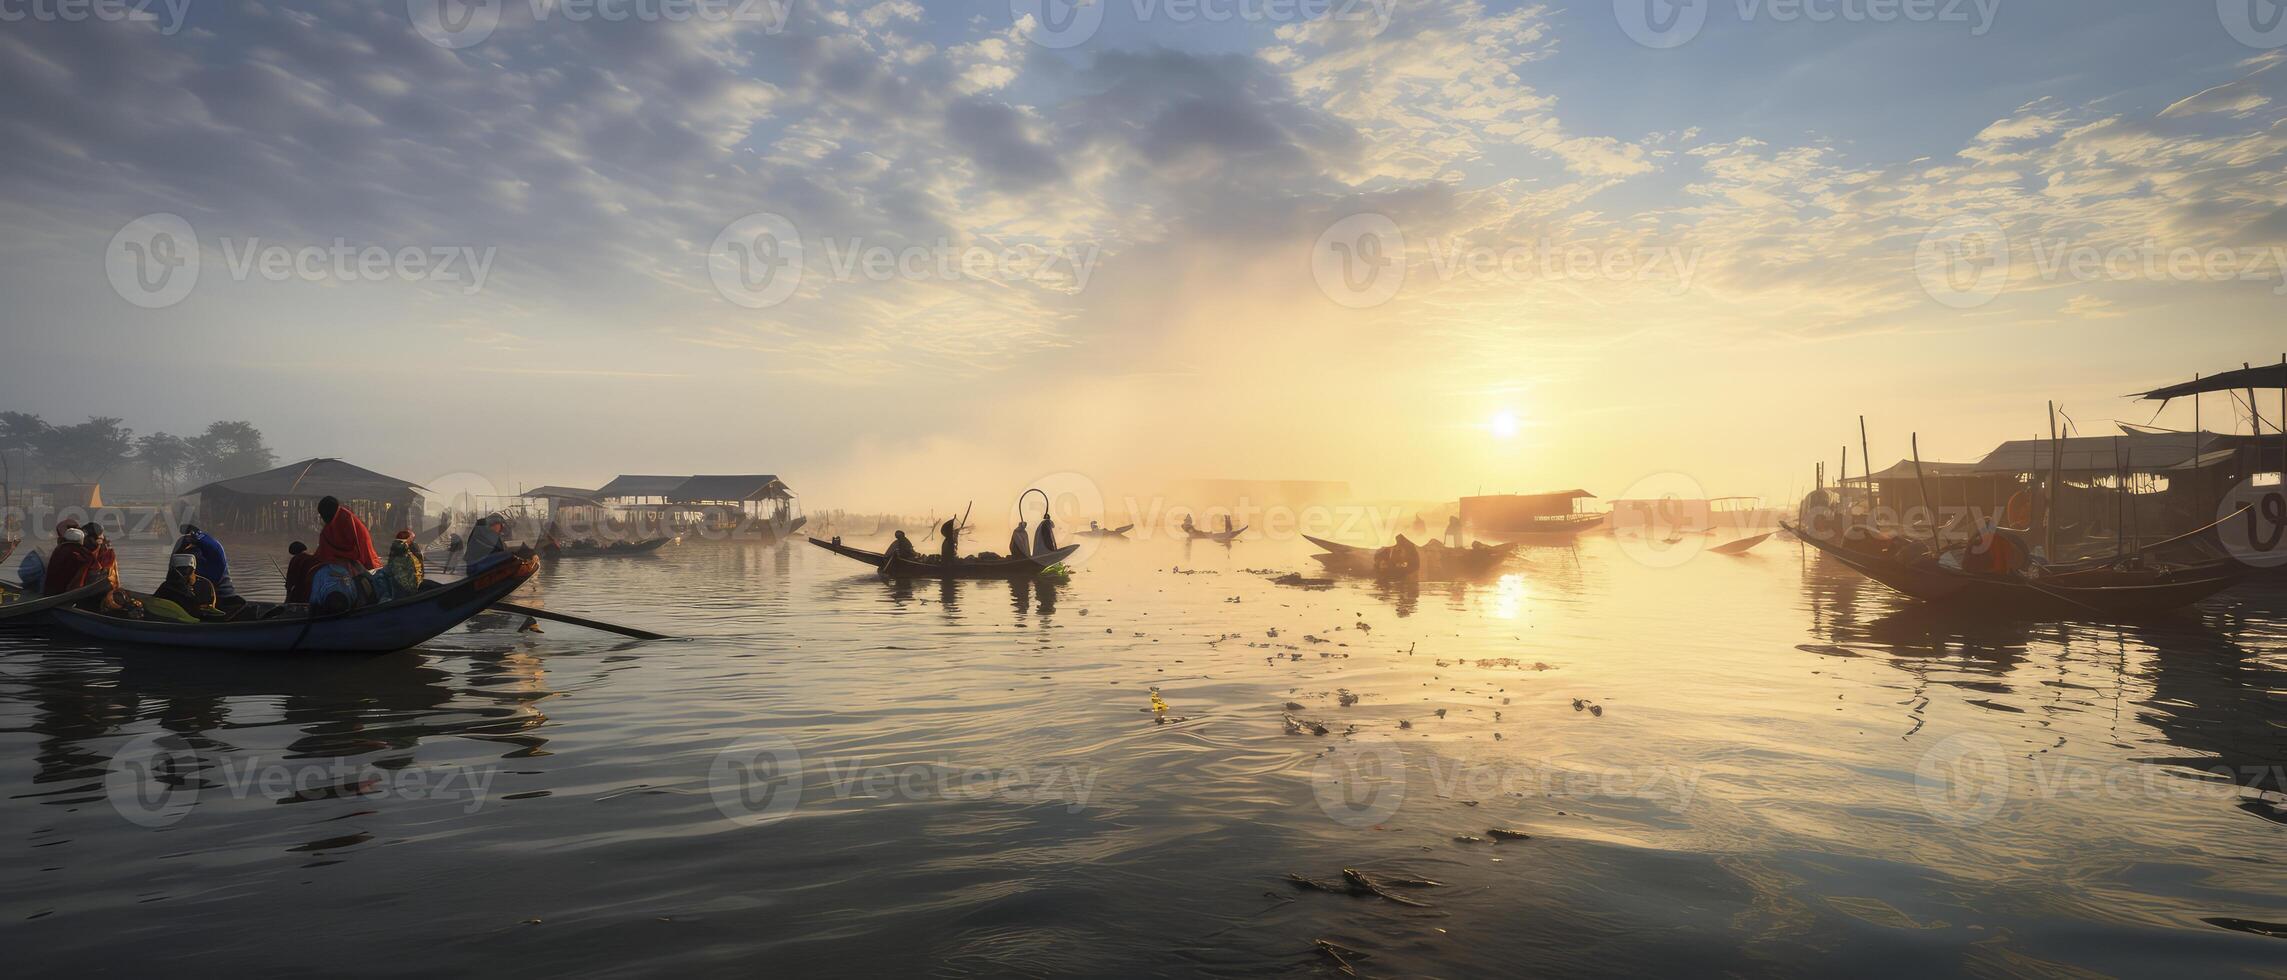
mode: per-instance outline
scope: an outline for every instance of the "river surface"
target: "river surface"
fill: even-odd
[[[41,631],[0,633],[0,926],[12,973],[143,975],[166,963],[210,973],[973,974],[1329,975],[1346,960],[1363,976],[1617,973],[2281,975],[2287,946],[2287,594],[2246,586],[2159,625],[1967,624],[1929,615],[1778,538],[1739,558],[1660,552],[1594,534],[1569,547],[1528,549],[1494,579],[1470,585],[1287,587],[1261,573],[1316,572],[1303,542],[1114,542],[1093,549],[1068,585],[883,583],[858,564],[809,546],[677,545],[650,557],[568,560],[546,567],[518,600],[682,636],[652,643],[490,614],[415,651],[376,657],[284,657],[106,649]],[[157,545],[125,547],[130,586],[156,583]],[[238,554],[241,589],[274,594],[265,559]],[[1345,868],[1380,890],[1347,894]]]

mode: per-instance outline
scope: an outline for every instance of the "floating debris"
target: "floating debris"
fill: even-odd
[[[1427,908],[1428,904],[1394,893],[1391,888],[1406,888],[1442,887],[1438,882],[1399,876],[1385,876],[1345,867],[1339,882],[1311,878],[1291,873],[1286,876],[1287,880],[1298,888],[1354,896],[1373,896],[1402,905]]]
[[[1341,707],[1349,707],[1359,702],[1360,696],[1351,692],[1347,689],[1339,689],[1337,693],[1338,698],[1338,702]]]
[[[1528,840],[1532,837],[1527,833],[1519,831],[1497,828],[1487,830],[1489,836],[1497,840]]]

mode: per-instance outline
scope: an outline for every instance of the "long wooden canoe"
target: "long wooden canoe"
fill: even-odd
[[[1228,531],[1207,531],[1194,528],[1188,531],[1188,536],[1195,540],[1211,540],[1224,543],[1228,543],[1246,531],[1249,526],[1242,526]]]
[[[652,553],[674,540],[672,537],[660,537],[631,542],[617,542],[592,546],[566,545],[540,551],[542,556],[549,559],[608,556],[628,556]]]
[[[1079,545],[1070,545],[1043,554],[1026,557],[985,560],[966,559],[950,564],[937,560],[892,560],[884,553],[865,550],[811,537],[810,543],[837,554],[863,562],[880,570],[883,576],[893,578],[1002,579],[1029,578],[1060,562],[1078,550]]]
[[[1327,553],[1311,556],[1332,570],[1349,574],[1437,579],[1464,578],[1485,574],[1498,567],[1517,551],[1520,545],[1513,542],[1481,548],[1419,547],[1423,567],[1412,570],[1390,570],[1376,560],[1387,548],[1378,549],[1344,544],[1305,534],[1305,540],[1323,549]]]
[[[256,603],[256,616],[273,613],[272,617],[229,622],[185,623],[154,619],[130,619],[65,608],[51,612],[52,621],[90,638],[113,643],[229,651],[313,653],[387,653],[416,646],[464,622],[515,591],[539,569],[538,559],[530,557],[505,561],[473,577],[422,590],[401,599],[330,615],[311,615],[306,607]]]
[[[1789,524],[1782,526],[1827,557],[1899,593],[1932,605],[2001,615],[2082,618],[2134,618],[2169,612],[2201,601],[2243,581],[2245,569],[2228,562],[2133,572],[2106,572],[2100,577],[2083,571],[2038,578],[2016,575],[1981,575],[1950,570],[1927,558],[1906,563],[1855,552]]]
[[[42,621],[42,613],[93,598],[104,593],[109,587],[108,580],[92,583],[74,591],[52,596],[34,596],[24,592],[20,586],[0,582],[0,624],[21,625]]]
[[[1123,537],[1137,525],[1132,523],[1116,528],[1104,528],[1081,530],[1074,532],[1076,536],[1086,537],[1107,538]]]

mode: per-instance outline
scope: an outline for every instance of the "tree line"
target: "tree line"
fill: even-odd
[[[53,425],[34,413],[0,412],[0,460],[19,483],[28,481],[28,473],[34,469],[65,475],[79,482],[97,482],[131,464],[141,467],[158,487],[173,493],[184,478],[206,483],[272,468],[276,460],[261,431],[247,421],[215,421],[200,434],[186,437],[160,431],[138,436],[118,418],[93,416],[80,423]]]

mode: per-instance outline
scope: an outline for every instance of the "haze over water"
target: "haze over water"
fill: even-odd
[[[1126,542],[1093,549],[1069,584],[893,583],[814,547],[675,546],[653,557],[554,562],[519,599],[686,638],[637,644],[559,624],[533,635],[494,615],[402,655],[318,659],[103,650],[36,633],[0,633],[0,936],[20,969],[408,971],[752,974],[993,971],[1247,974],[1330,970],[1320,938],[1359,951],[1362,973],[1916,973],[1930,970],[2235,975],[2276,971],[2281,939],[2245,931],[2287,921],[2279,691],[2287,690],[2287,594],[2247,586],[2156,626],[1962,625],[1929,615],[1779,539],[1736,559],[1704,553],[1683,562],[1593,533],[1574,548],[1536,548],[1476,585],[1281,587],[1252,570],[1316,572],[1301,542]],[[201,788],[154,798],[118,795],[106,779],[167,732]],[[1345,868],[1443,885],[1391,891],[1424,906],[1295,887],[1287,875],[1339,881]],[[157,577],[159,551],[140,541],[127,548],[129,584]],[[1282,714],[1328,725],[1329,735],[1284,734]],[[756,747],[793,749],[774,770],[749,767]],[[1155,725],[1149,690],[1157,685],[1174,721]],[[242,587],[269,578],[241,556]]]

